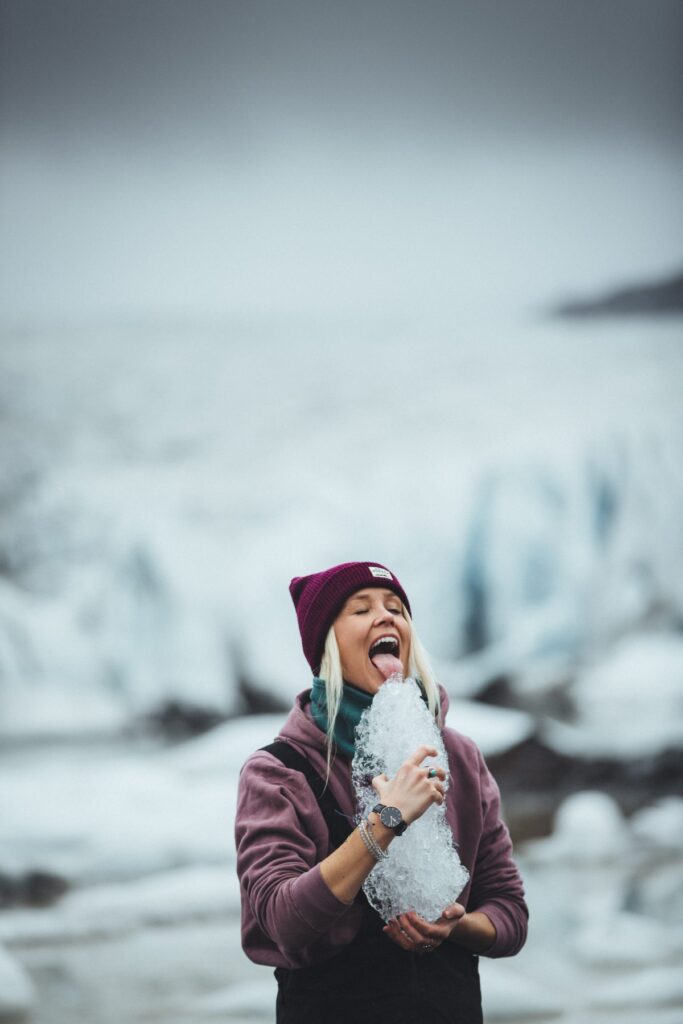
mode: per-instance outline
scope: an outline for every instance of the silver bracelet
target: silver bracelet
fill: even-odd
[[[362,839],[371,856],[377,861],[388,858],[388,853],[381,848],[371,831],[371,826],[366,819],[362,818],[359,823],[359,831]]]
[[[369,819],[365,819],[366,830],[368,837],[374,845],[379,855],[380,859],[385,859],[389,857],[389,852],[382,849],[374,835],[373,826]]]

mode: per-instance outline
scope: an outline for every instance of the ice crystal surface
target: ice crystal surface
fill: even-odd
[[[388,847],[388,858],[379,861],[370,873],[363,887],[369,902],[386,922],[407,910],[414,910],[428,921],[435,921],[447,906],[455,902],[468,881],[469,873],[461,863],[455,848],[451,829],[446,819],[445,805],[433,805]],[[437,757],[426,757],[424,764],[442,766],[448,774],[447,756],[437,724],[428,709],[414,680],[394,676],[381,686],[371,705],[363,714],[356,733],[356,747],[352,770],[359,808],[359,818],[367,815],[379,799],[370,782],[371,778],[384,772],[391,778],[421,744],[437,748]]]

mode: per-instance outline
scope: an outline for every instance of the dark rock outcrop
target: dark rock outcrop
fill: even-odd
[[[667,279],[644,284],[627,286],[590,299],[567,301],[554,307],[553,312],[557,316],[571,318],[604,316],[657,315],[683,314],[683,273],[678,273]]]
[[[69,888],[68,882],[62,877],[54,873],[39,869],[35,869],[19,875],[12,875],[5,873],[0,873],[0,908],[8,908],[14,906],[43,907],[48,906],[57,901]]]

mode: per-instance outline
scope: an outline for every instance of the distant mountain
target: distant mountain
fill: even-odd
[[[683,272],[662,281],[629,286],[607,293],[592,299],[580,299],[559,304],[553,308],[553,314],[563,317],[620,316],[646,314],[683,314]]]

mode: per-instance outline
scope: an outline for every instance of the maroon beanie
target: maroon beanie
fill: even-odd
[[[292,579],[289,589],[295,606],[305,656],[314,674],[318,673],[329,628],[346,601],[356,591],[370,587],[377,587],[392,590],[398,595],[411,614],[409,600],[398,579],[385,566],[375,562],[350,562],[338,565],[318,573]]]

